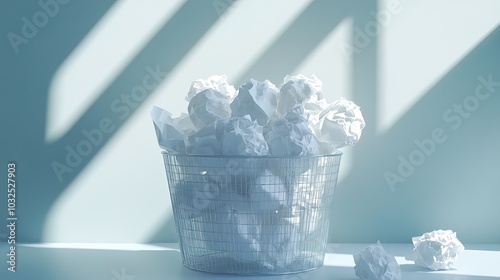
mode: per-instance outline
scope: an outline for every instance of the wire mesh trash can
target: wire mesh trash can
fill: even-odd
[[[297,157],[257,157],[173,155],[165,153],[163,155],[177,233],[179,241],[183,265],[188,268],[205,272],[253,275],[266,275],[296,273],[315,269],[323,265],[324,256],[327,243],[331,206],[335,187],[337,182],[341,153],[319,156]]]

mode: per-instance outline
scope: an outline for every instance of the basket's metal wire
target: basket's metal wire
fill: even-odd
[[[327,242],[331,207],[334,191],[337,181],[341,154],[305,157],[242,157],[175,155],[163,153],[176,227],[179,240],[183,264],[190,269],[216,273],[247,274],[261,275],[294,273],[311,270],[322,266]]]

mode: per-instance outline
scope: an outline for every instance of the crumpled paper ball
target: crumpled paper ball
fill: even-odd
[[[226,124],[224,120],[216,120],[207,126],[201,129],[195,133],[187,137],[186,144],[186,148],[187,154],[198,155],[218,155],[222,154],[222,146],[221,142],[224,132]]]
[[[235,197],[229,204],[210,212],[206,212],[203,217],[203,238],[210,249],[227,253],[230,257],[239,262],[256,262],[260,260],[261,245],[259,242],[261,235],[261,224],[258,220],[258,215],[254,214],[250,211],[250,205],[241,198]]]
[[[225,75],[214,75],[206,79],[198,79],[192,82],[191,86],[185,99],[189,102],[196,94],[207,89],[211,89],[218,92],[227,97],[231,100],[233,100],[236,94],[236,90],[234,86],[229,84]]]
[[[222,161],[212,161],[215,163],[213,167],[202,171],[204,177],[206,177],[208,181],[218,184],[221,189],[230,190],[238,194],[248,198],[249,194],[249,189],[257,178],[261,175],[265,168],[259,161],[252,158],[240,158],[236,159],[233,158]]]
[[[231,99],[227,96],[215,90],[209,88],[198,93],[191,99],[188,105],[188,112],[191,120],[196,129],[201,129],[207,126],[216,120],[227,119],[231,118],[231,110],[230,105]]]
[[[172,118],[170,113],[158,107],[154,106],[151,112],[152,117],[159,145],[163,149],[170,153],[179,154],[183,154],[186,152],[185,149],[184,137],[181,129],[177,126]]]
[[[255,179],[252,185],[249,189],[249,195],[252,206],[261,211],[265,211],[269,212],[287,204],[288,198],[287,190],[283,182],[280,177],[273,174],[266,168],[261,175]]]
[[[264,135],[265,139],[268,144],[271,155],[276,156],[297,156],[306,154],[305,151],[307,151],[301,141],[303,137],[300,129],[296,126],[283,119],[282,119],[271,122],[268,126],[265,127]]]
[[[438,270],[443,269],[443,270],[450,269],[453,264],[464,249],[463,244],[456,238],[456,233],[450,230],[436,230],[434,231],[425,233],[421,236],[412,238],[414,249],[410,255],[406,257],[406,260],[414,261],[416,265],[434,270]]]
[[[242,85],[239,89],[238,94],[232,102],[230,106],[232,111],[232,117],[241,117],[249,114],[252,120],[256,120],[259,125],[264,126],[268,123],[271,118],[275,113],[278,100],[278,90],[274,84],[267,80],[262,82],[252,79],[250,81]]]
[[[227,122],[225,131],[222,142],[223,155],[257,156],[263,156],[268,154],[269,149],[263,135],[263,127],[257,124],[257,122],[251,120],[250,116],[247,115],[243,117],[236,117],[232,118]]]
[[[365,126],[365,122],[359,106],[358,106],[353,102],[342,98],[327,106],[320,114],[318,122],[312,125],[315,132],[315,134],[319,141],[329,146],[334,150],[349,145],[355,145],[360,139],[362,130]],[[328,153],[332,151],[324,151]]]
[[[266,261],[264,264],[268,269],[283,268],[291,265],[301,253],[301,249],[297,246],[300,242],[299,219],[292,217],[282,217],[281,214],[275,214],[273,213],[265,218],[262,224],[261,244],[262,250],[262,259]]]
[[[323,99],[322,88],[322,82],[314,75],[309,78],[301,74],[294,76],[285,76],[283,85],[281,87],[279,94],[279,98],[277,110],[278,115],[282,116],[288,112],[297,105],[307,102],[312,107],[316,101],[320,103]]]
[[[181,217],[190,219],[198,217],[210,209],[214,209],[220,206],[222,206],[220,198],[221,191],[217,185],[211,182],[195,182],[192,180],[187,179],[179,182],[170,189],[172,191],[176,200],[175,202],[177,206],[178,213]]]
[[[241,86],[238,93],[227,81],[226,76],[213,76],[206,80],[200,79],[193,82],[186,98],[189,102],[188,113],[172,119],[169,112],[151,112],[160,146],[169,153],[213,155],[220,154],[221,149],[217,140],[222,139],[222,155],[258,156],[303,156],[331,154],[343,146],[356,144],[359,140],[365,123],[359,107],[351,101],[340,99],[328,105],[322,93],[322,82],[314,75],[310,78],[303,75],[286,76],[279,91],[270,81],[259,82],[253,79]],[[228,123],[222,137],[215,136],[212,124],[217,121]],[[236,119],[229,123],[230,118]],[[250,132],[254,127],[256,131]],[[168,115],[165,120],[164,114]]]
[[[319,143],[309,127],[307,117],[304,112],[302,104],[295,107],[282,118],[270,122],[264,129],[264,136],[268,144],[271,156],[304,156],[315,155],[319,153]]]
[[[324,99],[322,95],[320,96],[314,96],[307,99],[303,102],[303,104],[306,114],[309,115],[308,119],[310,120],[314,119],[312,118],[319,119],[319,117],[318,117],[323,110],[328,107],[329,104],[327,102],[325,98]]]
[[[196,127],[195,127],[190,118],[189,114],[182,112],[179,117],[173,118],[173,123],[176,128],[181,132],[182,132],[184,136],[193,134],[197,131]]]
[[[309,124],[308,118],[308,114],[305,110],[303,105],[298,105],[290,110],[283,118],[294,125],[300,130],[301,134],[301,138],[295,140],[296,143],[299,142],[298,146],[303,146],[302,153],[296,154],[303,156],[311,155],[315,155],[319,154],[319,143],[311,128]]]
[[[394,256],[392,256],[386,253],[379,241],[377,243],[366,247],[364,250],[359,253],[354,255],[355,266],[354,268],[356,276],[357,276],[363,280],[392,280],[401,279],[401,269]]]

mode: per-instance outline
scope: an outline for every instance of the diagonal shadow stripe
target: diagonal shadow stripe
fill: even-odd
[[[133,105],[127,105],[127,101],[123,101],[123,97],[130,94],[131,90],[136,86],[142,86],[144,76],[151,73],[145,69],[160,69],[160,80],[177,65],[188,52],[219,18],[219,14],[215,10],[211,1],[189,0],[179,10],[132,61],[110,86],[100,96],[75,124],[67,134],[54,144],[49,149],[54,158],[62,160],[65,145],[82,139],[82,130],[97,127],[100,120],[107,118],[111,119],[117,130],[121,127],[140,105],[141,101]],[[88,162],[106,143],[111,137],[107,137],[100,146],[96,147],[95,151],[84,160],[77,170],[83,169]],[[112,103],[117,100],[124,106],[128,106],[129,113],[115,112],[111,109]],[[68,184],[79,172],[75,172],[63,180]],[[147,90],[147,98],[154,89]],[[193,23],[190,19],[197,19]]]
[[[43,147],[43,150],[37,150],[39,162],[35,165],[39,167],[27,180],[26,184],[43,187],[28,189],[20,189],[19,194],[30,207],[20,207],[18,214],[28,220],[29,224],[20,225],[18,239],[28,242],[36,242],[40,241],[47,213],[56,199],[62,194],[64,189],[70,184],[112,137],[133,114],[142,102],[137,102],[132,106],[128,106],[128,115],[118,114],[112,111],[110,106],[116,100],[122,102],[122,97],[129,94],[135,86],[142,85],[144,76],[148,74],[147,67],[154,69],[158,67],[164,73],[171,71],[229,7],[229,5],[215,9],[212,1],[189,0],[177,12],[129,64],[74,125],[68,133],[56,142]],[[102,139],[98,144],[93,146],[90,153],[82,158],[76,167],[70,167],[71,171],[65,173],[62,181],[58,180],[51,165],[55,161],[63,164],[68,153],[66,147],[74,148],[82,140],[86,139],[82,133],[84,129],[89,130],[99,128],[99,123],[104,119],[108,119],[115,128],[112,132],[104,134]],[[154,88],[148,90],[142,101],[146,100]],[[156,80],[160,82],[165,76],[161,74]]]
[[[6,119],[10,116],[16,116],[16,122],[8,122],[2,123],[6,131],[17,131],[13,137],[1,139],[0,153],[9,158],[17,158],[26,153],[26,149],[36,152],[40,152],[46,148],[44,141],[46,114],[47,93],[52,77],[60,65],[93,27],[96,22],[114,5],[113,1],[71,1],[67,4],[59,6],[58,13],[25,44],[19,45],[19,53],[15,54],[9,40],[5,37],[1,40],[0,49],[0,61],[2,61],[0,69],[0,76],[4,77],[0,83],[0,90],[3,95],[2,105],[8,105],[0,111],[0,119]],[[0,32],[4,37],[10,32],[23,35],[23,23],[21,18],[25,17],[31,20],[34,13],[42,10],[38,2],[2,1],[0,9],[0,16],[5,23],[0,25]],[[29,112],[29,118],[19,114],[20,108],[24,111]],[[19,130],[19,126],[29,125],[30,130]],[[11,147],[7,151],[3,152],[4,147]],[[3,7],[8,3],[9,7]]]
[[[44,141],[44,134],[47,109],[47,93],[52,76],[63,61],[114,3],[109,1],[72,1],[59,10],[58,14],[26,44],[22,46],[21,52],[13,56],[10,44],[5,52],[1,52],[2,66],[0,72],[5,78],[0,86],[3,92],[13,93],[7,95],[6,104],[6,110],[1,110],[0,119],[4,119],[3,115],[13,117],[13,121],[3,123],[4,131],[15,131],[12,137],[0,138],[1,145],[0,154],[3,159],[17,162],[18,182],[17,195],[19,199],[17,212],[24,222],[19,222],[17,234],[18,241],[35,242],[40,241],[45,216],[55,198],[60,194],[60,184],[51,176],[52,172],[46,158],[51,156]],[[34,12],[41,9],[38,2],[34,1],[29,4],[25,2],[15,2],[8,11],[2,6],[2,12],[8,12],[8,16],[2,18],[10,23],[3,25],[0,29],[7,32],[11,31],[22,32],[21,16],[31,17]],[[7,44],[9,40],[1,40]]]
[[[352,69],[351,78],[352,98],[362,109],[364,118],[366,122],[366,126],[363,130],[363,139],[370,139],[376,135],[375,131],[377,120],[377,107],[378,101],[377,82],[378,78],[377,63],[378,37],[374,37],[368,36],[369,43],[365,47],[361,48],[361,52],[352,54]],[[363,9],[356,8],[353,17],[353,30],[351,40],[355,47],[358,34],[355,29],[360,30],[366,34],[366,26],[370,23],[376,22],[372,15],[378,11],[377,1],[368,1]],[[354,161],[364,152],[359,144],[353,150]],[[378,33],[379,26],[375,24],[373,32]]]
[[[340,1],[316,0],[311,3],[303,12],[275,41],[243,75],[237,79],[237,85],[242,84],[251,78],[262,80],[267,79],[273,82],[281,82],[284,76],[288,74],[300,64],[343,19],[353,14],[353,1],[345,0]]]
[[[459,233],[464,242],[479,243],[500,242],[500,224],[497,216],[490,213],[498,212],[497,199],[500,195],[500,176],[497,169],[500,164],[500,150],[497,145],[500,138],[500,117],[498,110],[500,103],[500,87],[496,87],[489,99],[482,101],[476,111],[470,112],[470,116],[462,119],[460,128],[453,129],[454,122],[447,122],[443,117],[444,112],[474,95],[476,89],[479,84],[478,76],[487,77],[491,74],[495,82],[500,81],[500,57],[497,50],[500,45],[500,27],[497,27],[444,76],[403,116],[385,134],[372,137],[355,148],[362,149],[354,163],[353,170],[342,183],[350,188],[338,188],[335,196],[343,199],[335,199],[330,238],[337,242],[349,242],[363,240],[367,231],[385,238],[380,242],[410,242],[401,236],[417,236],[424,232],[440,228],[451,228]],[[415,167],[415,171],[409,176],[404,178],[406,182],[395,185],[397,191],[392,194],[384,177],[386,170],[398,174],[399,156],[405,157],[418,148],[415,143],[417,139],[421,141],[432,137],[432,131],[437,128],[441,129],[447,137],[446,143],[435,144],[434,151],[425,157],[424,163]]]

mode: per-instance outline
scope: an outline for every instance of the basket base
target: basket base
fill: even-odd
[[[187,260],[183,260],[183,264],[186,268],[197,271],[216,274],[243,275],[280,275],[293,274],[311,271],[323,266],[323,262],[316,259],[311,260],[302,258],[295,261],[284,267],[274,267],[270,264],[263,262],[239,262],[223,253],[218,253],[209,255],[197,257],[192,257]]]

